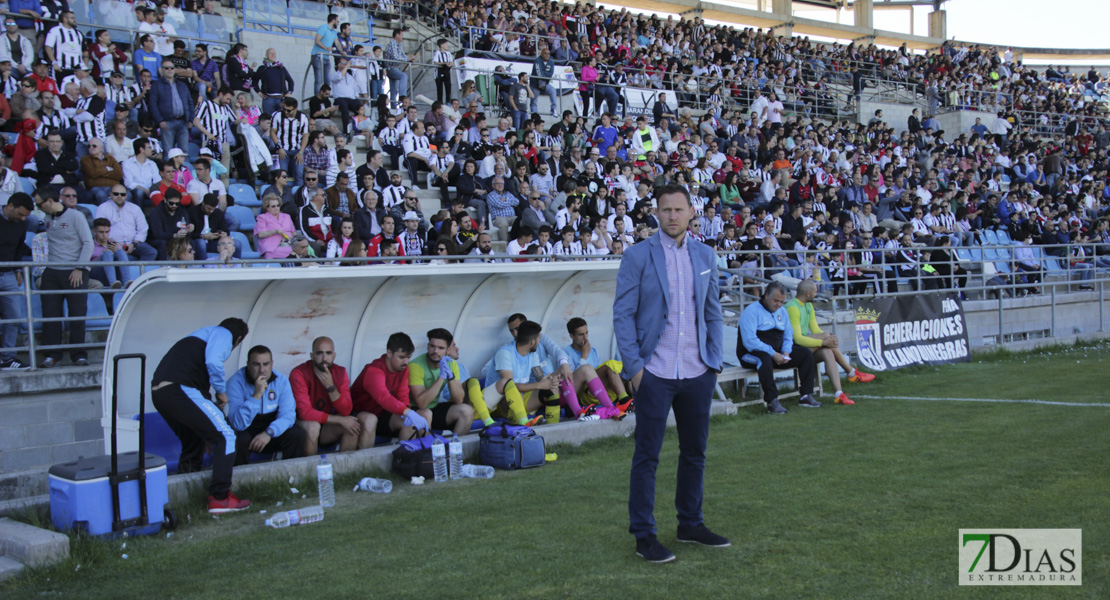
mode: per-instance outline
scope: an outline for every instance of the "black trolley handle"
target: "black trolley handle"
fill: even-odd
[[[141,353],[115,355],[113,359],[112,393],[111,400],[112,411],[111,426],[111,473],[110,477],[113,505],[113,531],[119,531],[136,522],[145,525],[150,524],[147,508],[145,474],[145,417],[146,355]],[[121,479],[119,475],[118,460],[118,440],[117,431],[118,409],[119,365],[122,360],[140,359],[139,397],[138,470],[133,476],[129,475]],[[140,515],[139,519],[129,519],[125,524],[121,517],[119,486],[122,480],[137,479],[139,483]]]

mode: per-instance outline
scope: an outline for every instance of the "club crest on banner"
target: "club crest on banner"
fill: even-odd
[[[871,309],[861,308],[856,310],[855,316],[857,344],[860,360],[867,367],[876,371],[883,371],[888,368],[882,357],[882,351],[881,330],[879,322],[881,313]]]

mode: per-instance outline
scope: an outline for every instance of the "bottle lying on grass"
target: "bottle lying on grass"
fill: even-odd
[[[311,523],[323,520],[324,516],[323,506],[315,505],[301,509],[275,513],[271,518],[266,519],[265,525],[275,528],[282,528],[294,525]]]

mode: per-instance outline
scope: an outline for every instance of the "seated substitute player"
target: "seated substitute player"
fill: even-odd
[[[453,341],[453,335],[445,329],[438,328],[428,331],[427,352],[409,361],[408,370],[411,405],[420,410],[430,410],[430,425],[433,430],[451,430],[460,436],[468,433],[474,419],[475,409],[469,404],[465,403],[466,391],[463,387],[457,363],[447,356],[447,351]],[[445,401],[442,397],[444,390],[448,391],[448,397]]]
[[[818,325],[812,303],[817,294],[817,284],[809,279],[799,282],[795,297],[785,305],[790,320],[793,337],[795,344],[812,350],[815,362],[824,361],[827,374],[836,392],[835,404],[854,405],[854,403],[841,388],[839,369],[838,365],[844,367],[850,382],[869,382],[874,380],[874,375],[854,369],[838,347],[838,340],[836,336],[822,332]]]
[[[452,341],[445,354],[453,361],[453,367],[458,369],[457,378],[462,383],[466,396],[466,401],[470,404],[474,411],[475,418],[483,422],[483,425],[487,427],[495,423],[490,415],[489,409],[484,399],[481,383],[477,378],[471,377],[469,371],[465,365],[459,361],[460,351],[456,342]],[[442,390],[440,402],[451,400],[451,389],[449,385]]]
[[[388,437],[398,437],[403,440],[410,439],[422,430],[427,431],[432,417],[430,410],[413,408],[410,404],[410,394],[408,365],[414,350],[414,345],[409,336],[401,331],[390,335],[387,341],[386,353],[364,367],[356,379],[353,388],[353,402],[356,410],[369,412],[377,416],[377,434]]]
[[[229,400],[229,420],[236,433],[236,466],[248,464],[251,452],[270,453],[281,451],[283,460],[301,457],[304,451],[305,431],[296,425],[296,404],[288,377],[273,370],[272,352],[266,346],[256,345],[248,351],[247,364],[230,377],[227,384],[227,393]]]
[[[786,288],[781,282],[771,281],[759,301],[749,304],[740,315],[738,331],[737,354],[741,364],[757,370],[768,412],[774,414],[784,414],[788,412],[778,400],[778,388],[774,378],[774,369],[797,368],[799,372],[801,397],[798,406],[818,408],[822,405],[813,397],[814,367],[812,352],[802,347],[794,347],[792,328],[788,325],[789,318],[783,305],[786,300]]]
[[[328,445],[338,441],[340,452],[372,447],[374,443],[374,433],[377,423],[373,414],[360,414],[353,412],[349,376],[345,368],[335,364],[334,342],[329,337],[318,337],[313,341],[311,359],[293,369],[290,375],[290,382],[296,403],[297,413],[297,425],[305,430],[305,456],[317,455],[319,445]]]
[[[564,350],[574,374],[572,379],[575,392],[586,406],[579,412],[589,414],[594,411],[603,418],[622,417],[631,405],[631,399],[620,376],[623,366],[620,361],[609,360],[602,363],[596,349],[590,345],[587,322],[578,316],[567,322],[567,329],[572,341]],[[601,411],[594,408],[597,404],[614,410]],[[614,397],[618,399],[615,405],[612,401]]]
[[[212,476],[209,485],[208,512],[214,514],[245,510],[251,503],[230,493],[235,455],[236,436],[221,410],[228,404],[224,365],[232,350],[240,344],[249,332],[247,324],[239,318],[227,318],[218,325],[202,328],[177,341],[165,355],[153,374],[151,391],[153,405],[182,443],[178,470],[181,474],[200,470],[206,442],[213,450]],[[211,401],[210,389],[216,392],[216,402]]]
[[[531,426],[558,422],[560,410],[559,390],[560,376],[554,373],[544,375],[538,350],[540,345],[541,325],[525,320],[515,326],[515,341],[506,344],[497,350],[493,358],[485,367],[485,380],[488,385],[483,391],[483,396],[490,408],[497,406],[502,413],[507,412],[510,421],[522,425]],[[527,414],[537,411],[542,405],[545,412],[530,419]]]

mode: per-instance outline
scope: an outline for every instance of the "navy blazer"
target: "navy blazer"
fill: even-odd
[[[652,355],[662,335],[668,314],[669,288],[665,256],[661,239],[662,232],[658,232],[646,242],[634,245],[625,250],[617,277],[616,292],[613,308],[613,324],[619,352],[624,365],[624,372],[630,378],[644,368]],[[722,368],[723,344],[723,329],[722,312],[719,297],[719,281],[716,257],[712,248],[687,237],[695,282],[695,296],[697,332],[700,355],[705,365],[719,373]]]
[[[172,121],[173,109],[173,100],[169,82],[162,78],[153,82],[149,91],[148,102],[151,114],[156,125],[164,121]],[[183,120],[190,124],[194,118],[194,109],[192,95],[188,85],[181,79],[175,78],[174,84],[177,88],[184,109]]]

